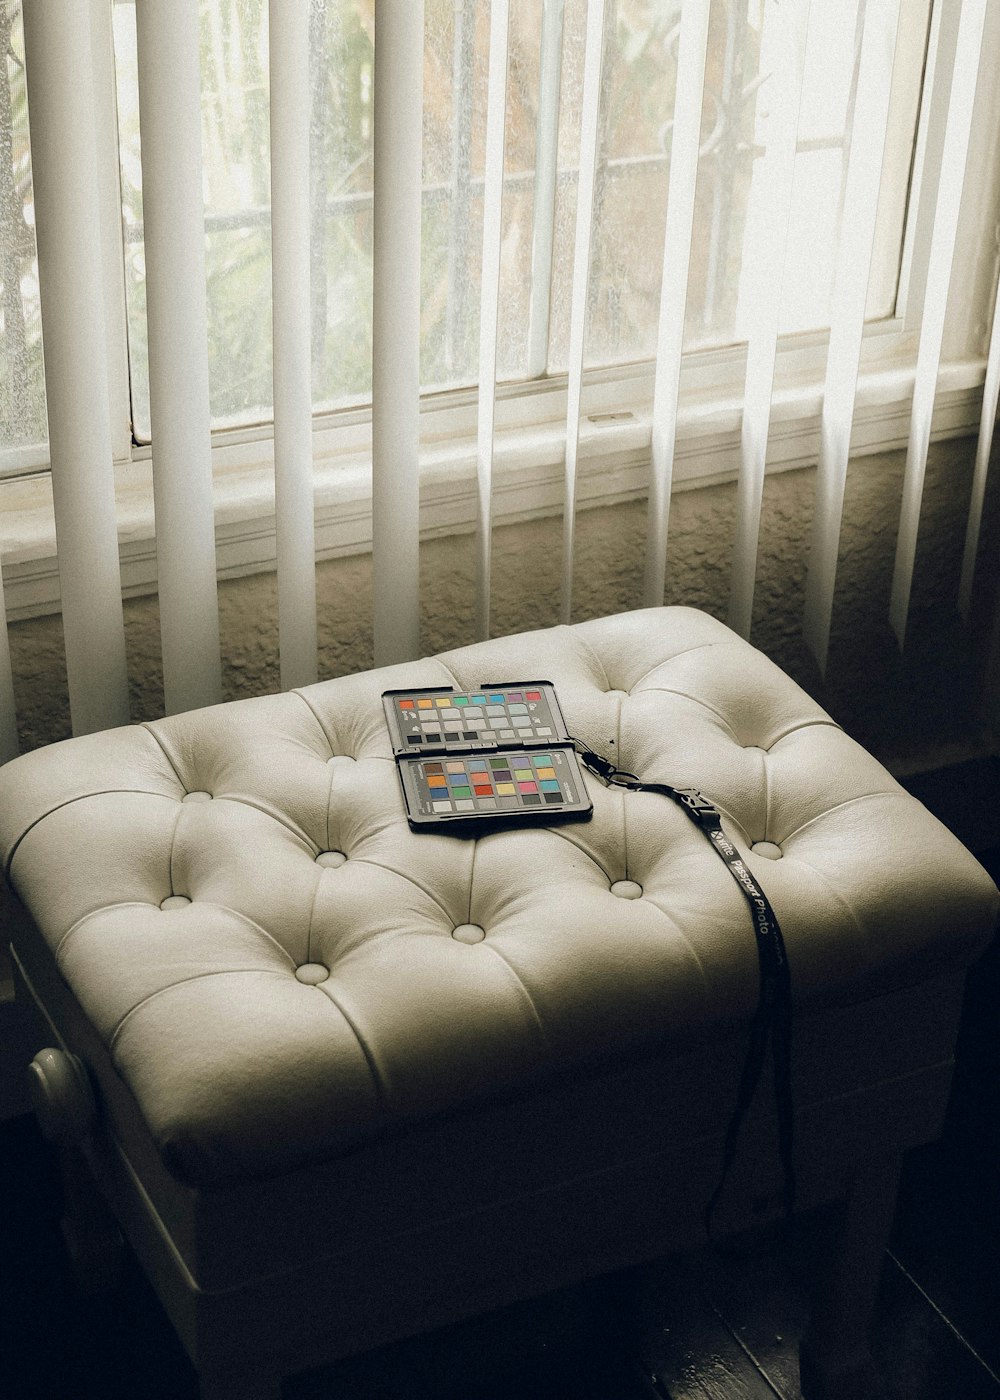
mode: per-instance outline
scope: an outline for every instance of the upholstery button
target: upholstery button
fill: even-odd
[[[330,757],[327,761],[328,766],[336,766],[355,762],[356,760],[349,755],[335,754]]]
[[[344,864],[348,857],[342,852],[338,850],[331,850],[329,851],[321,851],[316,857],[316,863],[322,867],[329,868],[335,868]]]
[[[626,899],[636,899],[642,896],[643,890],[640,884],[631,880],[621,880],[613,883],[610,887],[610,892],[618,897]]]
[[[181,800],[184,802],[207,802],[212,800],[212,794],[206,791],[199,790],[187,792]]]
[[[173,895],[164,899],[159,906],[161,910],[170,910],[188,906],[191,902],[190,898],[182,895]]]
[[[295,974],[297,980],[306,985],[316,985],[326,980],[329,976],[329,969],[321,963],[306,963],[296,967]]]
[[[474,944],[484,940],[486,931],[479,925],[467,923],[457,926],[452,933],[452,937],[456,940],[468,944]]]
[[[775,843],[768,841],[761,841],[753,844],[751,849],[754,854],[763,857],[774,860],[782,858],[783,853],[780,846]]]

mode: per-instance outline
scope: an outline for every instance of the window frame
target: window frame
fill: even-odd
[[[957,7],[933,0],[895,316],[865,326],[852,456],[905,446],[951,63],[958,26]],[[1000,128],[1000,68],[988,56],[1000,51],[1000,12],[988,8],[950,302],[966,310],[949,316],[934,424],[935,438],[976,432],[998,264],[1000,173],[990,147]],[[124,265],[110,0],[89,0],[93,24],[108,359],[124,595],[156,592],[150,445],[132,439]],[[583,378],[579,506],[636,499],[647,493],[654,364],[645,360],[588,369]],[[495,525],[561,511],[567,375],[498,385],[495,442]],[[274,569],[272,428],[269,423],[213,430],[212,445],[219,578]],[[58,611],[58,581],[46,444],[0,452],[0,497],[9,618]],[[745,345],[687,353],[682,367],[674,489],[734,479],[738,468]],[[365,405],[320,412],[314,418],[318,560],[370,549],[371,409]],[[421,529],[430,535],[460,532],[474,528],[477,390],[473,387],[428,392],[421,400]],[[789,470],[816,462],[828,334],[809,332],[781,337],[776,362],[767,471]]]

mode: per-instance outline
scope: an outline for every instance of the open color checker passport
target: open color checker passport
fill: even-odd
[[[501,819],[538,820],[547,824],[561,818],[586,819],[592,814],[592,805],[551,684],[545,681],[485,685],[478,691],[458,692],[445,688],[386,691],[382,699],[411,827]]]

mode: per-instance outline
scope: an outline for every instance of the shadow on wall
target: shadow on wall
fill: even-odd
[[[901,657],[887,617],[904,462],[902,451],[856,458],[849,471],[828,672],[824,681],[802,638],[801,622],[812,513],[814,470],[805,469],[768,476],[763,507],[752,641],[801,684],[853,735],[898,774],[933,766],[989,743],[977,707],[977,654],[998,581],[986,562],[1000,558],[1000,470],[992,470],[980,549],[976,612],[969,627],[958,616],[956,604],[975,443],[965,439],[934,445],[928,465],[906,652]],[[678,491],[672,503],[666,602],[698,607],[726,621],[735,515],[735,485],[729,484]],[[574,621],[642,606],[646,503],[639,501],[581,511],[577,524]],[[495,529],[493,544],[492,630],[497,635],[552,625],[559,619],[562,521],[552,517]],[[224,693],[227,700],[279,690],[275,575],[260,574],[219,583]],[[70,734],[61,619],[49,617],[12,624],[10,636],[22,745],[27,750]],[[320,675],[325,678],[371,667],[371,557],[367,555],[325,561],[318,566]],[[422,648],[427,654],[472,642],[474,637],[474,538],[468,534],[428,540],[421,546]],[[125,615],[133,720],[152,719],[163,713],[157,600],[128,599]]]

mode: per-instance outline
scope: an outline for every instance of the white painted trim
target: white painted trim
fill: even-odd
[[[275,569],[274,502],[270,436],[264,434],[231,450],[234,462],[220,462],[215,481],[216,542],[219,576],[226,579]],[[48,477],[7,481],[0,489],[0,521],[8,618],[12,621],[59,612],[59,588]],[[650,413],[602,408],[598,401],[584,416],[580,445],[579,506],[588,508],[647,498],[651,429]],[[564,418],[536,427],[498,427],[495,461],[494,526],[501,526],[536,517],[560,515],[563,503]],[[319,560],[371,551],[370,429],[360,422],[344,432],[352,440],[336,452],[316,448],[316,545]],[[421,457],[421,536],[429,538],[473,531],[476,517],[475,433],[424,441]],[[674,486],[678,491],[735,480],[739,465],[742,398],[687,403],[680,413]],[[124,596],[143,596],[156,591],[156,564],[149,452],[120,469],[119,536]],[[903,449],[907,443],[913,375],[911,369],[870,371],[860,379],[851,457]],[[800,386],[778,386],[772,407],[767,469],[771,472],[814,466],[819,448],[822,379]],[[986,361],[978,360],[943,366],[932,430],[932,440],[975,435],[979,422]]]

